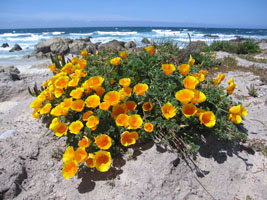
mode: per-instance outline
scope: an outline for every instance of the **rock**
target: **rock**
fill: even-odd
[[[124,47],[128,49],[131,48],[135,48],[136,47],[136,43],[133,41],[129,41],[131,42],[127,42],[124,46],[126,46]]]
[[[120,51],[124,50],[124,46],[125,42],[120,41],[116,40],[112,40],[112,41],[99,45],[98,49],[101,51],[108,49]]]
[[[12,199],[19,195],[21,191],[21,185],[23,181],[27,178],[27,174],[26,169],[23,162],[16,158],[12,158],[14,159],[8,159],[4,161],[6,162],[1,162],[0,175],[0,199]]]
[[[8,51],[10,52],[19,51],[23,49],[16,43],[11,50]]]
[[[60,38],[55,38],[41,42],[39,42],[36,46],[35,44],[35,49],[33,55],[35,55],[39,53],[40,52],[44,53],[44,54],[52,52],[52,53],[59,54],[63,53],[65,54],[69,52],[69,47],[68,45],[74,40],[68,39],[70,38],[58,37]]]
[[[12,136],[16,133],[16,130],[8,130],[6,131],[1,134],[0,135],[0,139],[4,139],[8,138]]]
[[[145,44],[150,44],[151,42],[146,38],[144,38],[140,41]]]
[[[220,37],[218,35],[206,34],[205,33],[204,37],[209,37],[216,38]]]
[[[2,67],[0,65],[0,80],[3,81],[8,81],[12,80],[13,81],[20,80],[20,76],[19,75],[20,71],[15,67],[14,66]]]
[[[4,70],[4,71],[8,73],[12,73],[19,74],[20,73],[19,69],[13,66],[7,66],[9,67],[5,67]]]
[[[10,46],[9,45],[8,43],[7,43],[3,43],[1,47],[5,48]]]
[[[74,40],[70,45],[69,43],[69,48],[70,52],[69,50],[70,53],[80,55],[81,51],[81,50],[86,49],[87,49],[88,53],[90,53],[94,54],[96,50],[96,45],[91,42],[90,39],[76,39],[78,40]]]

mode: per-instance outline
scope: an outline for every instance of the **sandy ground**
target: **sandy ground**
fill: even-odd
[[[254,151],[246,147],[252,144],[254,139],[262,141],[266,144],[267,128],[266,130],[267,118],[266,110],[267,102],[267,85],[260,81],[260,78],[250,73],[236,72],[228,72],[226,80],[234,77],[237,87],[233,98],[244,105],[251,104],[247,107],[248,115],[244,121],[245,131],[248,135],[249,141],[244,145],[233,146],[214,141],[212,136],[201,146],[197,161],[193,162],[189,159],[179,159],[174,151],[151,142],[143,145],[137,145],[129,150],[124,156],[115,158],[113,162],[113,167],[106,173],[95,172],[88,169],[81,172],[75,177],[65,181],[61,174],[62,164],[60,152],[64,152],[65,146],[64,138],[58,139],[41,121],[32,118],[29,106],[33,98],[28,95],[26,90],[27,86],[33,86],[34,81],[39,84],[52,75],[40,67],[47,64],[45,59],[44,63],[34,63],[30,74],[25,71],[21,76],[22,80],[9,85],[3,84],[0,87],[7,87],[7,92],[5,96],[1,96],[0,109],[0,189],[0,198],[9,199],[27,200],[46,199],[95,199],[100,200],[108,199],[123,200],[127,199],[166,200],[186,200],[203,199],[240,200],[247,199],[262,200],[267,198],[267,160],[261,152]],[[259,94],[259,97],[249,97],[246,87],[254,82]]]

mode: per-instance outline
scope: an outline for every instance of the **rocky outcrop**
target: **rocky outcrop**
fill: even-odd
[[[4,43],[0,46],[4,48],[9,47],[9,44],[8,43]]]
[[[16,43],[11,50],[8,51],[10,52],[19,51],[23,49]]]
[[[140,41],[145,44],[150,44],[151,42],[146,38],[144,38]]]
[[[121,51],[125,49],[125,42],[120,41],[116,40],[111,40],[113,41],[110,41],[106,43],[99,45],[98,50],[101,51],[108,49],[114,50]]]
[[[124,47],[125,45],[125,48],[129,49],[130,48],[136,48],[136,43],[134,41],[130,41],[130,42],[125,43]]]
[[[69,45],[69,51],[70,49],[69,53],[74,54],[80,54],[81,50],[86,49],[87,49],[87,52],[90,53],[94,54],[96,50],[97,46],[97,45],[91,42],[89,37],[85,39],[79,39],[75,40],[71,43]]]
[[[19,77],[20,72],[16,67],[12,66],[4,67],[0,66],[0,80],[3,81],[11,80],[12,81],[20,80],[20,75]]]

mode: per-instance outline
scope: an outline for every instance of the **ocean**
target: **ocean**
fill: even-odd
[[[125,41],[135,41],[139,46],[142,45],[141,40],[145,37],[154,41],[159,41],[170,40],[177,43],[181,48],[187,44],[189,41],[188,33],[191,37],[191,41],[195,41],[199,40],[210,44],[214,41],[225,41],[234,39],[238,36],[245,38],[249,38],[257,40],[267,39],[267,29],[240,29],[218,28],[202,28],[170,27],[85,27],[83,28],[52,28],[30,29],[4,29],[0,30],[0,46],[4,43],[8,43],[10,47],[4,48],[0,47],[0,60],[7,59],[20,59],[24,56],[32,53],[34,49],[34,45],[41,41],[43,41],[57,37],[65,37],[73,39],[91,37],[91,42],[100,42],[104,43],[114,39]],[[13,47],[15,43],[19,44],[23,50],[14,52],[8,52]]]

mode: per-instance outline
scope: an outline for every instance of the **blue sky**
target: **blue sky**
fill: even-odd
[[[99,0],[43,0],[0,0],[0,28],[30,28],[53,27],[110,26],[187,26],[208,27],[253,28],[267,28],[267,0],[190,0]]]

